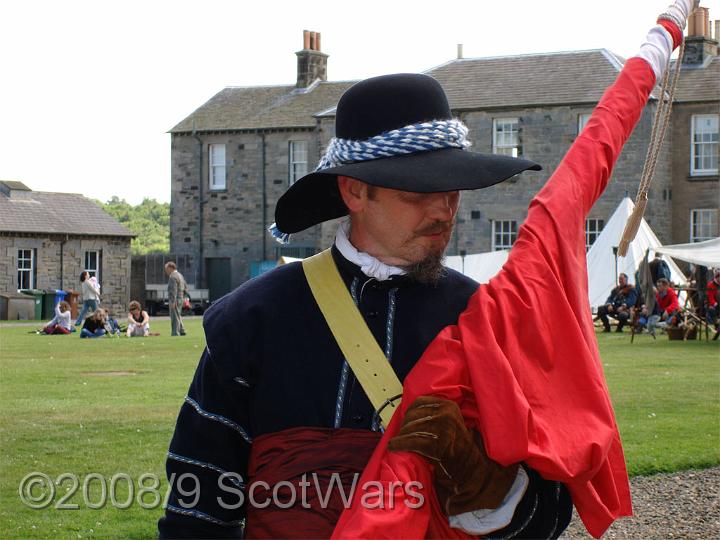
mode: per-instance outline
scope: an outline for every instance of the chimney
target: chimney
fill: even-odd
[[[711,28],[708,8],[702,7],[698,7],[690,16],[688,20],[688,33],[685,42],[685,51],[682,63],[687,66],[692,66],[704,65],[710,57],[718,56],[718,48],[717,21],[715,40],[711,34]]]
[[[457,59],[463,59],[463,44],[457,44]]]
[[[691,13],[688,19],[688,24],[687,29],[688,37],[699,37],[697,36],[711,37],[709,33],[709,19],[708,8],[699,7]]]
[[[317,80],[327,81],[327,61],[328,55],[321,52],[321,33],[305,30],[303,32],[303,49],[297,52],[297,77],[296,88],[306,88]]]

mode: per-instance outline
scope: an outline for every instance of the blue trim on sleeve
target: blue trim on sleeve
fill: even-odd
[[[189,404],[202,416],[211,420],[219,422],[238,432],[248,444],[252,443],[252,439],[240,425],[233,421],[225,417],[205,411],[200,406],[197,402],[188,396],[186,396],[185,401]]]
[[[220,520],[208,514],[196,510],[184,509],[168,504],[166,508],[169,511],[182,515],[198,519],[224,527],[237,527],[243,525],[244,519],[228,522]]]
[[[222,475],[227,474],[230,481],[235,485],[241,489],[245,489],[245,483],[237,480],[235,476],[230,475],[230,472],[223,469],[211,463],[199,461],[176,454],[172,452],[167,453],[168,458],[180,462],[208,469],[216,472]],[[241,479],[243,477],[239,475]]]
[[[238,376],[233,378],[234,381],[247,388],[250,388],[250,385],[248,381]]]
[[[535,492],[533,506],[530,512],[523,523],[519,525],[517,529],[516,529],[503,538],[510,539],[514,538],[524,530],[528,526],[534,515],[538,507],[539,499],[538,494]]]
[[[560,497],[561,485],[559,482],[555,482],[555,499],[556,507],[560,508]],[[555,538],[555,533],[557,529],[559,521],[559,512],[556,512],[555,519],[552,531],[548,536],[548,538]]]

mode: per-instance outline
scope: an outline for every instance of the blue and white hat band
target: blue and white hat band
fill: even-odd
[[[377,159],[404,155],[447,148],[455,148],[468,149],[471,144],[467,139],[468,129],[459,119],[437,120],[405,126],[401,128],[382,133],[365,140],[354,140],[335,138],[331,140],[316,170],[319,171],[341,165]]]
[[[437,120],[409,125],[382,133],[365,140],[355,140],[336,138],[331,139],[315,172],[346,164],[450,148],[468,149],[472,144],[467,139],[468,129],[459,119]],[[290,242],[290,235],[279,230],[274,222],[268,230],[279,243],[286,244]]]

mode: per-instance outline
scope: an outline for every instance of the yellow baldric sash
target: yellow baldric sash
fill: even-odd
[[[384,427],[388,425],[393,414],[399,405],[402,392],[402,385],[390,364],[367,326],[344,283],[329,249],[302,261],[304,273],[316,301],[345,358],[379,416]]]

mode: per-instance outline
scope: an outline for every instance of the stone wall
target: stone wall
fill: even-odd
[[[193,137],[184,135],[172,135],[171,252],[193,256],[202,287],[207,286],[203,268],[205,259],[215,257],[229,257],[231,261],[231,281],[234,288],[249,279],[251,263],[266,260],[276,260],[280,254],[280,245],[265,231],[274,220],[274,210],[277,200],[288,187],[289,141],[305,140],[308,144],[308,170],[312,170],[316,163],[313,158],[317,153],[317,135],[311,130],[293,130],[265,133],[201,134],[201,143]],[[208,190],[208,144],[221,144],[226,147],[226,190]],[[320,229],[316,227],[293,236],[291,247],[315,247]],[[265,179],[265,212],[263,216],[263,174]],[[202,143],[202,175],[198,153]],[[265,159],[263,164],[263,144]],[[200,177],[203,183],[201,191]]]
[[[318,136],[318,153],[315,158],[319,162],[330,141],[335,135],[335,121],[334,117],[323,117],[318,120],[317,128]],[[319,226],[320,230],[318,250],[322,250],[327,249],[333,245],[336,231],[341,219],[336,219],[324,223]]]
[[[492,248],[492,220],[517,220],[519,224],[525,219],[530,201],[550,177],[577,136],[578,115],[592,112],[592,106],[564,106],[526,109],[464,112],[457,115],[468,125],[472,151],[491,154],[493,118],[518,117],[522,156],[540,163],[544,167],[541,172],[528,171],[516,178],[482,190],[463,192],[456,230],[448,248],[448,254],[487,252]],[[611,179],[605,192],[590,211],[589,218],[608,220],[625,195],[635,199],[644,163],[655,106],[653,102],[647,107],[616,165]],[[646,218],[663,243],[669,243],[671,236],[670,186],[671,182],[669,149],[673,144],[668,136],[661,152],[649,197]],[[325,145],[334,134],[333,119],[328,117],[319,123],[321,145]],[[337,224],[335,220],[322,226],[321,247],[331,246]]]
[[[250,133],[201,134],[203,187],[202,244],[200,238],[199,141],[189,135],[173,135],[171,230],[171,250],[175,253],[186,253],[195,258],[199,271],[203,271],[200,261],[210,257],[230,257],[232,262],[232,287],[237,286],[249,278],[251,262],[275,259],[280,253],[279,246],[264,230],[274,219],[275,202],[288,187],[288,141],[293,140],[308,140],[308,171],[313,168],[334,132],[334,117],[319,118],[315,130],[283,130],[264,134]],[[518,117],[522,155],[543,165],[543,171],[526,173],[493,187],[463,194],[456,230],[448,249],[448,254],[485,252],[492,248],[492,220],[515,219],[520,224],[525,219],[529,203],[554,171],[577,136],[578,115],[592,112],[592,104],[464,112],[458,114],[469,127],[474,152],[492,153],[492,119],[502,117]],[[635,199],[647,151],[656,102],[651,102],[645,109],[615,168],[607,189],[591,210],[589,216],[607,221],[625,196]],[[677,148],[672,140],[677,136],[674,129],[667,137],[659,157],[645,218],[663,243],[672,243],[677,225],[673,220],[673,184],[672,157]],[[208,192],[207,147],[215,142],[226,144],[227,190]],[[333,221],[293,236],[293,246],[313,246],[318,250],[331,246],[338,221]],[[262,213],[263,139],[265,144],[266,214]]]
[[[559,107],[464,113],[463,119],[470,129],[469,136],[473,143],[472,151],[492,153],[492,132],[493,118],[518,117],[522,157],[538,162],[543,166],[542,172],[526,171],[516,178],[482,190],[463,192],[457,229],[448,250],[449,254],[486,252],[492,249],[492,220],[517,220],[519,225],[525,218],[530,201],[550,177],[577,136],[578,115],[591,112],[592,107],[578,107],[565,106]],[[650,105],[643,114],[638,125],[619,158],[606,191],[590,211],[589,217],[608,220],[626,193],[633,201],[638,188],[648,143],[654,105]],[[657,168],[646,214],[646,218],[663,242],[670,238],[669,201],[662,198],[663,190],[668,191],[670,182],[669,163],[665,147]]]
[[[691,153],[691,121],[692,115],[701,114],[718,114],[720,110],[720,105],[717,101],[706,103],[680,103],[675,105],[673,109],[672,130],[672,138],[673,144],[671,149],[672,169],[672,243],[685,243],[690,241],[690,215],[692,209],[720,209],[720,185],[718,175],[706,176],[692,176],[690,159]],[[715,235],[720,235],[720,231],[715,230]]]
[[[17,258],[19,249],[33,249],[35,253],[36,276],[35,289],[44,289],[80,290],[79,276],[84,266],[86,251],[96,250],[101,252],[100,282],[102,287],[101,305],[120,317],[125,313],[129,301],[130,283],[130,238],[112,237],[105,238],[67,237],[41,237],[30,235],[13,235],[5,233],[0,236],[0,291],[16,291],[18,286],[17,279]]]

